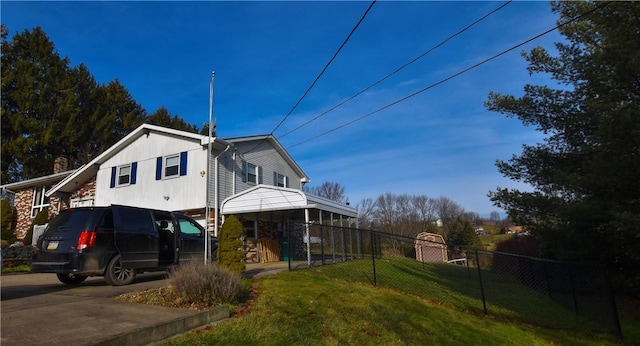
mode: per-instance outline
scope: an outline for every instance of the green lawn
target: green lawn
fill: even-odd
[[[589,322],[577,321],[575,316],[552,304],[544,303],[537,294],[504,295],[504,299],[492,297],[490,315],[485,316],[477,306],[479,300],[477,288],[460,280],[460,275],[466,275],[466,268],[452,265],[418,266],[400,259],[378,264],[379,278],[378,287],[359,281],[368,275],[358,261],[281,273],[256,280],[259,293],[250,312],[212,326],[204,330],[171,340],[167,345],[228,345],[243,344],[266,345],[465,345],[598,345],[634,344],[638,342],[640,326],[637,320],[630,321],[624,320],[625,341],[621,343],[610,335],[589,333]],[[548,320],[562,322],[571,329],[545,328],[530,322],[523,322],[521,304],[530,305],[524,314],[540,314],[538,320],[548,324]],[[519,284],[505,280],[500,289],[505,290]],[[582,330],[575,322],[584,322]]]

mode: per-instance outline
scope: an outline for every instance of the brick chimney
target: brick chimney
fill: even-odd
[[[68,159],[65,157],[56,157],[54,161],[53,173],[55,174],[64,172],[68,170]]]

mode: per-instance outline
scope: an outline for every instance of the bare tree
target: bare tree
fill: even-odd
[[[358,214],[358,228],[364,228],[371,229],[375,227],[375,215],[376,207],[374,202],[372,198],[364,198],[356,205],[356,209]]]
[[[328,181],[319,186],[309,186],[311,187],[304,186],[304,191],[317,196],[321,197],[340,203],[348,203],[348,198],[344,195],[345,187],[337,183]]]
[[[451,236],[452,227],[458,218],[462,218],[465,213],[464,208],[449,198],[445,197],[439,197],[435,202],[437,213],[439,217],[443,224],[444,234],[445,239],[447,239]]]

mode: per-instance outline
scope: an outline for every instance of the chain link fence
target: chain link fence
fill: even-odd
[[[560,262],[470,248],[448,246],[439,234],[421,233],[415,238],[368,230],[297,222],[290,224],[288,238],[289,268],[294,269],[324,266],[321,270],[329,275],[348,280],[396,290],[463,311],[487,315],[515,323],[529,323],[548,328],[571,329],[610,333],[622,340],[622,333],[612,290],[606,269],[600,265]]]

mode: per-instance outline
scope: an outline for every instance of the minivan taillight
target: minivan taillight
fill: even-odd
[[[96,233],[98,232],[92,231],[88,231],[84,230],[86,231],[82,231],[78,239],[76,250],[80,251],[88,249],[94,246],[95,245]]]

